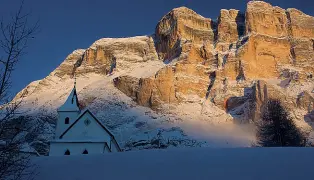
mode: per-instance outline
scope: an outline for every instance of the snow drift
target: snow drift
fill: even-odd
[[[303,179],[312,179],[312,168],[314,164],[314,148],[230,148],[226,149],[204,148],[184,148],[182,149],[154,150],[135,151],[120,153],[116,153],[97,155],[90,155],[86,156],[82,155],[75,156],[51,157],[43,157],[35,158],[33,162],[37,165],[37,174],[34,180],[61,180],[65,179],[69,180],[104,179],[113,179],[117,180],[124,179],[148,180],[173,179],[188,180],[195,179],[200,180],[217,179],[221,180],[228,179],[254,180]]]

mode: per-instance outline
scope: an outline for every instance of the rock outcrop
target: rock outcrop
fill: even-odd
[[[206,18],[185,7],[175,8],[161,18],[156,27],[155,34],[148,36],[142,36],[127,38],[106,38],[98,40],[85,50],[77,50],[66,59],[51,75],[63,79],[74,75],[81,76],[91,73],[108,75],[118,89],[130,97],[139,104],[159,110],[165,104],[179,104],[190,100],[193,95],[200,98],[202,103],[209,102],[226,111],[235,114],[234,118],[256,120],[260,106],[265,102],[263,95],[267,91],[267,97],[281,99],[287,107],[304,109],[306,105],[296,103],[301,88],[306,86],[313,89],[314,61],[314,18],[296,9],[283,9],[262,1],[250,1],[245,12],[233,9],[228,10],[222,9],[217,20]],[[48,77],[35,84],[47,84],[52,83],[52,79]],[[297,89],[295,93],[286,93],[288,88],[290,92],[293,88]],[[37,89],[33,86],[27,88],[28,92]],[[299,102],[309,103],[302,98]],[[277,84],[271,83],[275,80],[279,82]]]
[[[287,16],[290,22],[290,26],[289,28],[293,37],[298,38],[314,38],[314,17],[307,15],[299,10],[292,8],[288,9],[287,10]]]
[[[298,96],[296,100],[297,107],[302,108],[306,110],[310,113],[313,109],[314,111],[314,97],[310,95],[310,93],[306,91],[302,92],[298,95]]]
[[[139,37],[123,38],[104,38],[97,41],[90,46],[85,52],[82,60],[77,62],[77,67],[76,74],[94,72],[96,73],[109,74],[114,68],[119,67],[120,70],[126,69],[136,63],[142,63],[144,62],[158,60],[154,44],[153,38],[149,36],[137,36]]]
[[[284,38],[274,38],[274,37],[256,34],[250,36],[246,44],[241,47],[238,51],[238,57],[242,63],[244,70],[244,75],[247,79],[270,78],[275,78],[279,77],[282,68],[288,67],[288,68],[292,66],[291,54],[290,47],[290,43],[288,39]],[[230,77],[234,79],[236,77]]]
[[[229,43],[237,42],[239,38],[245,34],[245,14],[236,9],[226,10],[224,9],[220,11],[220,15],[218,21],[218,39],[217,37],[218,42]]]
[[[155,39],[156,49],[158,53],[160,59],[165,60],[170,60],[177,57],[181,54],[182,50],[182,44],[186,40],[192,41],[197,44],[203,44],[204,41],[214,42],[215,39],[216,23],[209,18],[205,18],[198,14],[192,10],[185,7],[179,7],[181,8],[176,8],[171,11],[161,19],[157,25],[155,32]]]
[[[199,15],[185,7],[174,9],[162,18],[156,27],[155,40],[156,50],[160,58],[168,65],[159,71],[153,76],[146,78],[139,78],[136,87],[135,99],[139,104],[156,108],[164,103],[180,103],[189,95],[198,95],[205,100],[209,99],[220,107],[224,107],[224,102],[231,94],[225,90],[228,85],[227,81],[235,81],[239,82],[263,79],[275,79],[280,78],[289,82],[304,82],[313,81],[313,42],[312,35],[313,27],[313,18],[295,9],[286,10],[261,1],[252,1],[248,3],[246,14],[234,9],[221,11],[217,22]]]
[[[31,83],[18,94],[14,100],[22,100],[22,108],[31,119],[50,119],[42,130],[53,132],[56,115],[55,109],[61,105],[73,87],[73,76],[77,76],[77,87],[81,107],[90,107],[101,120],[109,127],[118,134],[123,133],[119,139],[123,142],[138,132],[141,139],[136,142],[130,138],[131,147],[151,141],[143,138],[147,136],[151,130],[163,125],[169,127],[182,124],[173,122],[184,122],[181,128],[186,128],[188,123],[192,122],[196,124],[194,132],[201,130],[202,123],[206,122],[210,126],[215,123],[220,124],[246,123],[259,120],[263,104],[270,98],[280,100],[289,111],[291,116],[303,130],[311,130],[314,126],[314,94],[314,18],[296,9],[283,9],[262,1],[250,1],[245,12],[233,9],[227,10],[221,10],[217,20],[206,18],[185,7],[175,8],[159,20],[153,35],[124,38],[105,38],[98,40],[86,49],[80,49],[73,52],[52,72],[46,78]],[[238,132],[233,134],[226,131],[223,136],[230,134],[232,140]],[[205,131],[198,132],[203,135],[208,132],[207,126]],[[151,109],[159,111],[158,116]],[[178,141],[182,141],[181,132]],[[158,134],[164,132],[158,130]]]
[[[283,9],[279,7],[274,7],[271,5],[265,2],[259,1],[250,1],[247,6],[246,17],[246,28],[248,33],[253,33],[270,36],[278,38],[283,37],[287,37],[289,32],[288,31],[289,27],[288,20],[286,13],[286,10]]]

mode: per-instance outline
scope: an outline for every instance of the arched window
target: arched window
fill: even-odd
[[[69,119],[70,121],[69,117],[66,117],[65,120],[65,124],[69,124]]]
[[[88,154],[88,151],[85,149],[82,154]]]
[[[64,154],[65,155],[70,155],[70,151],[67,149]]]

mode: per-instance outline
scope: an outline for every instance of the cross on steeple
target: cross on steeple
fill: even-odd
[[[74,93],[72,97],[72,105],[74,102],[74,97],[77,101],[76,86],[76,79],[77,81],[76,76],[74,73],[74,89],[73,87]],[[77,102],[77,103],[78,103],[79,102]]]
[[[74,87],[69,95],[67,99],[64,103],[59,109],[58,107],[58,111],[65,111],[69,112],[80,111],[79,106],[78,98],[77,95],[76,88]]]
[[[63,111],[72,112],[78,112],[80,111],[78,99],[76,89],[76,77],[75,73],[73,77],[74,79],[74,86],[72,90],[64,104],[59,108],[58,109],[59,112]]]

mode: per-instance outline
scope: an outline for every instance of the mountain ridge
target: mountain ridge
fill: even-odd
[[[181,138],[187,145],[204,136],[208,136],[205,143],[196,141],[197,146],[211,146],[212,142],[217,142],[214,137],[228,141],[230,146],[249,146],[254,141],[252,128],[247,129],[242,127],[251,126],[249,122],[258,120],[262,104],[269,98],[280,99],[289,110],[300,128],[308,133],[312,131],[312,119],[306,119],[313,109],[314,101],[312,90],[314,89],[313,80],[314,42],[314,29],[311,25],[314,18],[294,9],[285,10],[260,1],[248,2],[246,13],[233,9],[228,10],[222,9],[217,20],[203,17],[191,9],[184,7],[175,8],[161,18],[156,27],[154,35],[140,36],[125,38],[103,38],[96,41],[88,48],[75,50],[52,72],[46,78],[31,83],[18,94],[14,100],[18,100],[23,97],[24,101],[21,108],[31,117],[35,117],[39,114],[50,117],[52,123],[56,118],[56,108],[60,106],[73,86],[73,74],[77,76],[79,100],[83,107],[87,106],[110,127],[113,132],[119,134],[118,140],[125,143],[127,148],[156,148],[152,142],[157,138],[158,131],[165,133],[164,143],[167,144],[167,137],[179,143]],[[205,130],[199,130],[199,123],[216,133],[209,133]],[[54,125],[47,123],[48,129],[53,129]],[[155,134],[147,139],[148,132]],[[144,145],[137,145],[140,141],[145,141]],[[222,131],[215,130],[216,125]],[[229,132],[228,137],[223,132]],[[53,137],[49,136],[46,141]]]

